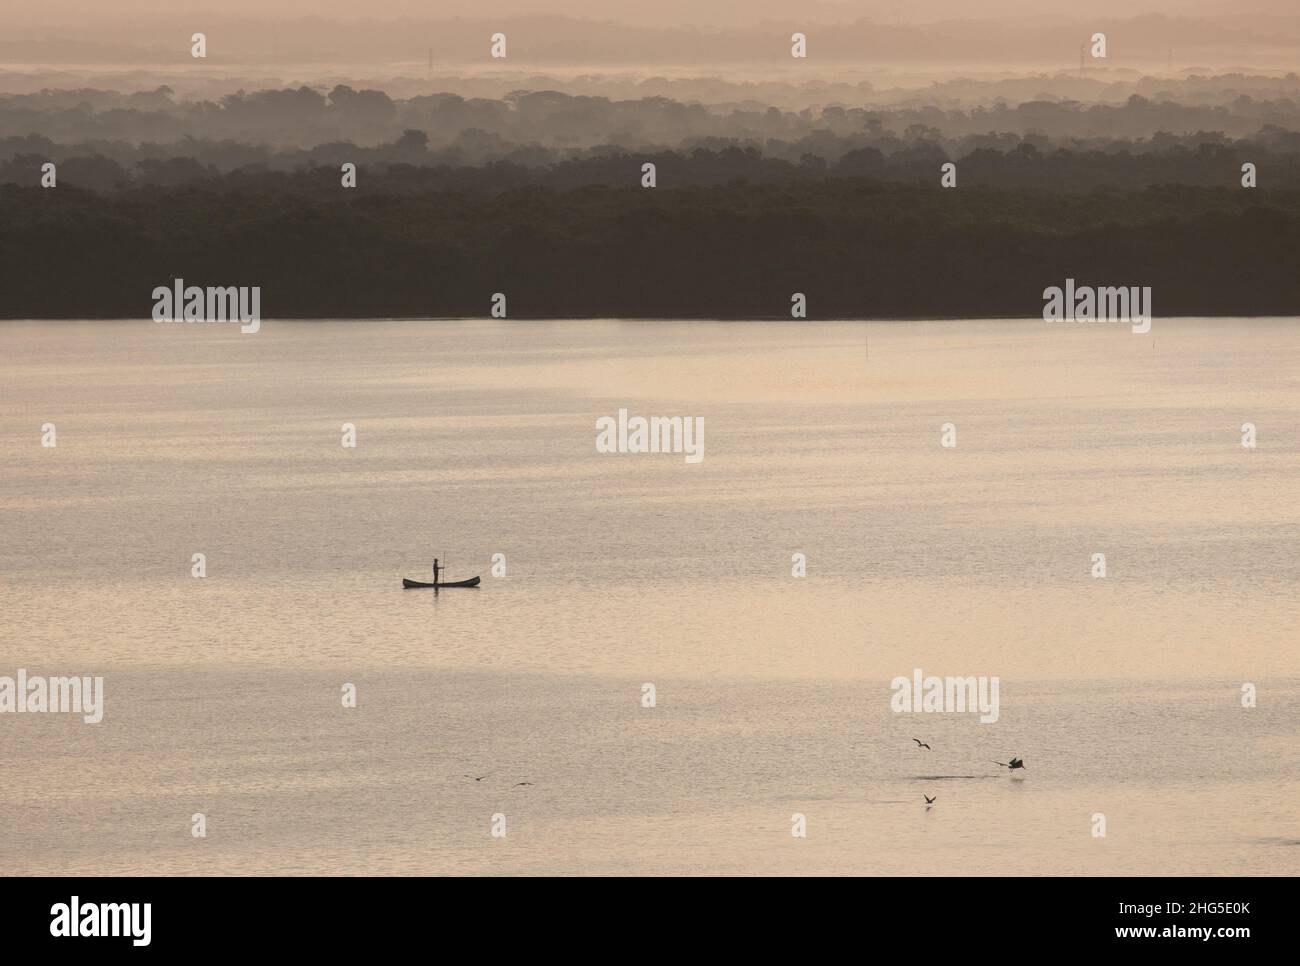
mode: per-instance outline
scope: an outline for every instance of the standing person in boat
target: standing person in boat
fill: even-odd
[[[438,558],[434,558],[433,565],[434,578],[434,582],[435,586],[439,583],[439,567]]]

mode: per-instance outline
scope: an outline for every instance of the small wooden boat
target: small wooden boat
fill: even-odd
[[[437,589],[448,588],[458,588],[477,587],[480,582],[480,577],[476,576],[466,580],[451,582],[422,582],[403,578],[403,589],[422,588],[433,588]]]

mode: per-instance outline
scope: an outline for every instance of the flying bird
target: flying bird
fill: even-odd
[[[1011,770],[1020,769],[1024,769],[1025,767],[1023,760],[1024,759],[1013,757],[1009,763],[993,762],[1003,767],[1005,767]]]
[[[925,799],[927,806],[931,805],[937,800],[937,796],[933,797],[926,796],[923,792],[923,798]]]
[[[469,778],[473,778],[476,782],[480,782],[490,775],[492,773],[489,773],[482,776],[464,775],[461,777]]]
[[[527,782],[522,782],[516,783],[515,787],[526,786],[530,786],[535,783],[525,781]]]
[[[918,746],[926,749],[927,750],[932,750],[928,744],[921,741],[919,739],[913,738],[912,740],[917,743]]]

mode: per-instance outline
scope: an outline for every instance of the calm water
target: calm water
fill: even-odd
[[[113,323],[0,323],[0,674],[103,674],[107,709],[96,727],[69,715],[0,715],[0,870],[22,873],[497,872],[1294,873],[1300,869],[1300,498],[1300,324],[1292,320],[1156,320],[1152,332],[1022,321],[933,323],[267,322],[256,336],[232,327]],[[594,420],[618,412],[705,417],[705,457],[597,454]],[[928,674],[1000,677],[1000,716],[891,713],[889,680],[919,667]],[[428,578],[432,556],[447,557],[451,579],[482,574],[478,591],[401,591],[400,577]],[[992,763],[1014,754],[1028,765],[1013,777]],[[1242,683],[1258,687],[1258,708],[1241,708]],[[1242,423],[1257,425],[1258,448],[1241,447]],[[357,448],[340,446],[341,424],[356,424]],[[940,426],[955,423],[957,447],[940,447]],[[790,836],[793,813],[807,816],[807,839]],[[791,554],[807,555],[807,577],[791,577]],[[190,836],[193,813],[207,815],[207,838]],[[356,684],[358,707],[341,707],[342,684]],[[208,577],[190,577],[191,555],[202,552]],[[506,838],[489,835],[494,812],[506,815]],[[39,445],[45,422],[57,426],[57,447]],[[645,682],[657,686],[657,707],[640,707]],[[1090,576],[1096,552],[1106,553],[1107,578]],[[506,576],[491,576],[492,554],[505,554]],[[1106,815],[1106,838],[1092,836],[1094,812]]]

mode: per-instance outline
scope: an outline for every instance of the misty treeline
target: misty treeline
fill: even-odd
[[[1259,98],[1221,89],[1215,102],[1183,103],[1135,96],[1111,106],[1047,100],[964,109],[830,106],[789,111],[762,104],[722,109],[656,97],[622,101],[544,91],[483,100],[444,93],[402,99],[341,85],[324,92],[307,87],[242,93],[210,102],[178,102],[167,88],[129,94],[57,91],[0,101],[0,317],[149,317],[152,290],[180,278],[197,285],[259,285],[266,317],[476,316],[486,314],[493,292],[506,293],[511,317],[787,317],[792,293],[807,294],[810,317],[1034,316],[1042,310],[1041,290],[1073,277],[1080,285],[1152,287],[1156,315],[1300,314],[1300,95]],[[956,187],[941,187],[941,165],[956,163]],[[1242,165],[1256,169],[1259,187],[1242,186]],[[356,165],[356,187],[345,187],[342,165]],[[654,187],[646,187],[645,165],[654,164]]]
[[[1109,188],[1077,194],[893,183],[857,177],[815,179],[805,184],[726,183],[709,187],[521,187],[498,192],[346,190],[332,178],[282,174],[238,192],[211,185],[149,186],[104,195],[75,188],[0,187],[0,315],[7,317],[150,317],[153,290],[179,278],[192,285],[259,285],[265,317],[487,316],[493,292],[506,294],[510,318],[577,317],[788,318],[792,293],[806,294],[810,318],[1033,317],[1042,312],[1042,289],[1073,277],[1080,285],[1152,287],[1155,315],[1300,315],[1300,190],[1174,185],[1125,191]],[[285,191],[279,179],[299,179],[299,190]]]
[[[133,71],[33,67],[24,69],[0,68],[0,99],[15,97],[14,105],[27,109],[129,110],[143,107],[181,113],[197,102],[217,104],[233,91],[296,90],[304,86],[325,94],[340,86],[358,90],[382,90],[395,103],[436,94],[454,94],[466,100],[500,100],[517,91],[562,91],[573,96],[632,102],[657,97],[685,104],[703,104],[714,112],[776,108],[791,112],[834,106],[873,108],[935,108],[947,111],[1044,101],[1121,105],[1135,94],[1150,101],[1206,106],[1230,105],[1244,96],[1265,110],[1269,102],[1300,97],[1300,77],[1296,73],[1193,70],[1157,75],[1116,67],[1021,73],[991,72],[974,75],[950,70],[897,73],[890,71],[737,71],[726,74],[663,75],[648,67],[579,74],[511,69],[456,74],[438,71],[411,76],[399,67],[360,72],[336,69],[295,70],[291,80],[274,69],[185,72],[144,69]]]
[[[167,89],[132,94],[57,92],[0,100],[0,131],[14,132],[31,123],[35,132],[0,135],[0,183],[35,185],[46,161],[57,164],[57,184],[107,192],[141,186],[208,182],[216,190],[314,190],[338,179],[342,164],[357,165],[359,191],[497,191],[523,186],[625,185],[639,181],[643,163],[655,163],[661,187],[720,184],[734,180],[769,183],[855,177],[934,184],[943,161],[957,162],[959,185],[1067,191],[1173,183],[1211,186],[1233,184],[1247,160],[1262,171],[1262,187],[1300,185],[1300,98],[1259,102],[1240,94],[1231,105],[1190,106],[1132,96],[1122,106],[1043,101],[966,110],[829,108],[784,112],[772,107],[722,112],[660,98],[618,101],[553,92],[520,92],[498,101],[438,94],[395,103],[382,92],[336,87],[327,95],[309,88],[232,95],[217,103],[176,105]],[[199,128],[240,133],[242,138],[185,136],[174,141],[94,138],[98,117],[106,129],[130,129],[143,119],[155,119],[162,137],[171,123],[211,115]],[[391,141],[328,140],[282,147],[261,136],[275,129],[281,142],[297,123],[300,133],[342,129],[369,135],[394,131]],[[42,132],[41,118],[57,117],[67,142]],[[422,127],[399,128],[401,121],[422,120]],[[1228,133],[1247,126],[1247,136]]]
[[[927,101],[890,107],[864,106],[864,97],[789,110],[752,100],[721,104],[656,96],[621,99],[548,90],[517,90],[498,98],[467,97],[449,91],[397,99],[380,90],[338,84],[326,90],[307,86],[230,93],[213,100],[178,100],[167,85],[146,91],[54,90],[0,96],[0,139],[36,135],[58,144],[105,145],[91,153],[111,154],[119,142],[135,145],[170,144],[189,140],[232,141],[267,146],[267,154],[343,142],[366,146],[393,142],[406,130],[424,131],[433,150],[458,149],[463,163],[481,163],[527,147],[562,153],[614,145],[630,149],[689,147],[703,139],[718,138],[762,146],[768,142],[843,141],[845,150],[866,145],[868,137],[939,140],[949,152],[1001,134],[1032,135],[1066,147],[1101,147],[1114,140],[1140,140],[1161,132],[1179,135],[1216,131],[1231,139],[1251,136],[1266,126],[1300,131],[1300,78],[1290,74],[1257,88],[1245,77],[1217,78],[1218,85],[1208,88],[1171,81],[1149,96],[1135,93],[1116,103],[1078,100],[1047,93],[1057,85],[1043,78],[1042,91],[1014,102],[999,100],[967,107],[944,106],[938,91],[924,90]]]

